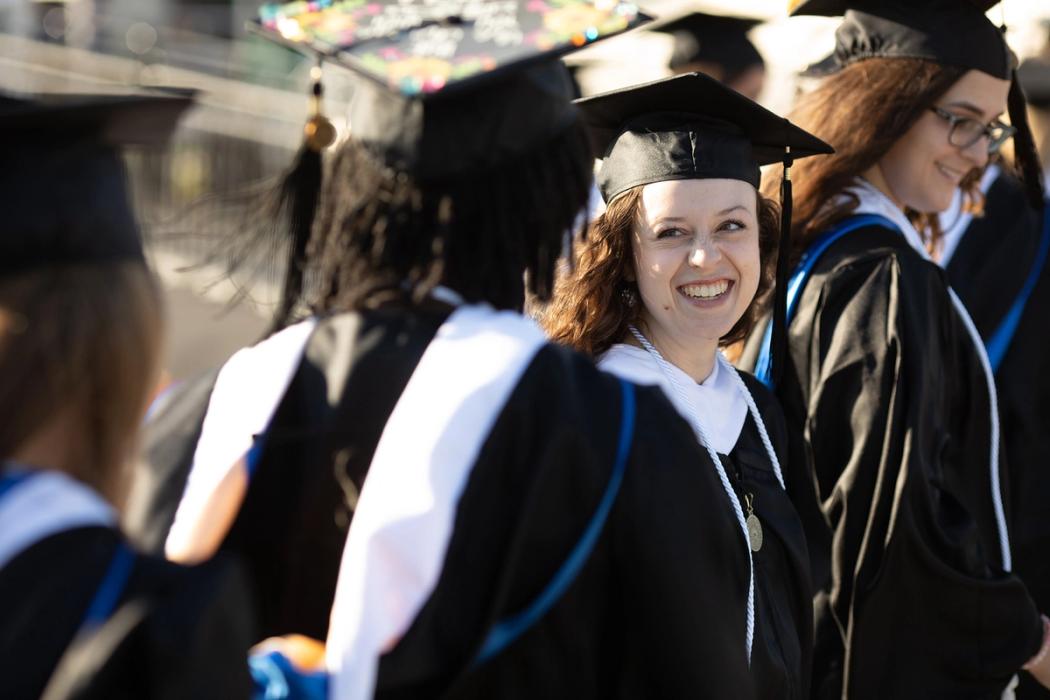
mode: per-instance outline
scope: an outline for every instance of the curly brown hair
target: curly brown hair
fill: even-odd
[[[835,154],[801,160],[792,167],[793,198],[791,266],[795,264],[814,237],[848,216],[859,205],[857,199],[845,192],[855,178],[876,164],[886,153],[947,90],[962,77],[966,69],[912,58],[872,58],[852,64],[824,79],[818,87],[801,98],[789,117],[793,123],[817,135],[835,148]],[[907,211],[908,216],[931,245],[940,235],[936,213]],[[766,171],[761,190],[768,195],[777,191],[782,177],[782,166],[777,165]],[[979,206],[981,199],[979,188],[980,172],[974,171],[965,178],[963,187],[969,198]],[[827,204],[842,195],[844,200],[833,207]]]
[[[553,341],[567,345],[591,357],[597,357],[627,336],[629,324],[638,322],[641,309],[635,278],[630,238],[639,222],[642,185],[616,197],[594,222],[575,250],[575,265],[559,278],[553,300],[540,315],[540,321]],[[720,339],[720,346],[730,345],[746,337],[760,313],[761,301],[772,287],[779,236],[779,205],[756,191],[761,269],[758,291],[748,308],[726,336]]]

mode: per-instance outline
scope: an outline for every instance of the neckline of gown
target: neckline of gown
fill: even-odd
[[[697,413],[704,425],[708,427],[709,437],[716,452],[729,455],[737,443],[747,418],[748,407],[731,376],[719,366],[717,359],[710,375],[699,383],[675,365],[669,363],[669,371],[676,373],[679,384],[689,392],[689,405],[685,404],[663,374],[656,360],[645,349],[624,343],[618,343],[610,347],[599,359],[598,363],[600,368],[642,384],[659,385],[681,414],[691,421],[696,420]]]

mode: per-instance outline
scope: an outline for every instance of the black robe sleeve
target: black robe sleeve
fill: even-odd
[[[833,530],[831,586],[817,599],[817,643],[814,684],[817,697],[998,697],[1014,672],[1038,650],[1042,633],[1038,612],[1021,581],[1002,571],[989,465],[990,433],[988,389],[972,342],[952,305],[942,272],[884,229],[860,229],[828,251],[805,290],[790,332],[792,368],[782,389],[788,416],[803,429],[827,518]]]
[[[124,530],[140,550],[161,556],[190,472],[196,447],[219,370],[215,369],[170,389],[167,395],[160,397],[143,431],[142,453],[134,471],[131,489],[124,507],[123,520]]]

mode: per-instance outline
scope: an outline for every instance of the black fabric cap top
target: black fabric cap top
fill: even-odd
[[[164,96],[96,96],[0,97],[0,199],[5,213],[0,238],[0,277],[18,274],[46,265],[143,260],[142,243],[128,197],[125,168],[118,148],[125,144],[151,144],[163,141],[170,135],[180,114],[193,102],[190,94]]]
[[[558,58],[586,45],[633,28],[648,20],[635,4],[618,0],[564,0],[554,3],[514,0],[503,2],[404,0],[379,0],[369,3],[301,2],[264,6],[255,27],[264,37],[344,65],[366,78],[354,95],[350,115],[350,134],[390,166],[425,180],[492,168],[553,138],[577,120],[571,79]]]
[[[1018,79],[1027,99],[1028,104],[1038,108],[1045,109],[1050,108],[1050,61],[1036,58],[1031,58],[1022,62],[1017,71]]]
[[[981,71],[1000,79],[1010,79],[1013,66],[1011,54],[1000,29],[985,16],[985,12],[998,2],[985,0],[803,0],[791,3],[790,10],[791,15],[807,15],[844,16],[843,22],[836,31],[835,59],[839,66],[870,58],[915,58],[933,61],[937,63]]]
[[[759,19],[715,15],[695,12],[650,27],[654,30],[670,34],[674,43],[669,68],[677,71],[699,62],[710,63],[722,66],[726,74],[721,78],[726,83],[753,66],[764,66],[764,61],[757,49],[747,37],[749,31],[763,21]]]
[[[758,187],[760,178],[759,166],[786,160],[789,147],[791,159],[834,152],[829,145],[710,77],[700,73],[689,73],[578,100],[596,152],[603,160],[596,181],[605,202],[636,186],[674,179],[738,179]]]

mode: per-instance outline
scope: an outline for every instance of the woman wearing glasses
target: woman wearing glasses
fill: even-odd
[[[1001,698],[1022,667],[1046,685],[1050,680],[1047,624],[1021,582],[1013,575],[994,383],[983,344],[970,318],[928,252],[937,242],[936,213],[949,207],[956,188],[971,182],[1013,130],[998,121],[1009,105],[1018,160],[1029,183],[1037,181],[1038,169],[1005,41],[975,0],[883,1],[804,0],[795,4],[795,14],[845,14],[836,35],[839,70],[803,99],[791,120],[835,146],[834,156],[800,162],[793,174],[797,183],[789,260],[795,271],[787,288],[787,342],[790,361],[776,387],[788,418],[803,432],[824,513],[833,532],[832,573],[816,597],[815,698]],[[761,377],[769,352],[769,335],[752,335],[745,355]]]

